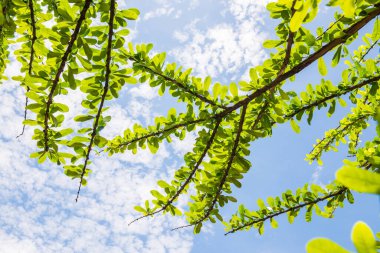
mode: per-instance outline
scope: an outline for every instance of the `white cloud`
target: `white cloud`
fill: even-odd
[[[322,166],[318,166],[314,171],[311,178],[311,182],[312,184],[323,185],[323,184],[320,179],[323,168]]]
[[[173,7],[165,6],[164,7],[158,8],[152,11],[146,13],[143,18],[145,20],[147,20],[164,16],[175,18],[179,18],[181,16],[182,12],[181,10],[177,10]]]
[[[210,75],[214,77],[224,74],[230,75],[233,79],[240,78],[242,74],[235,74],[241,72],[246,72],[248,68],[258,64],[267,56],[261,46],[267,35],[260,31],[260,27],[263,23],[264,1],[245,1],[230,0],[225,2],[226,7],[225,11],[229,13],[233,18],[233,23],[228,23],[222,22],[206,29],[197,28],[197,24],[199,20],[194,21],[181,30],[174,31],[173,35],[176,39],[185,44],[171,51],[171,54],[182,64],[186,67],[193,67],[196,73],[202,76]]]
[[[66,253],[83,252],[99,253],[108,252],[116,253],[127,252],[190,252],[192,245],[191,230],[185,230],[173,233],[170,229],[183,224],[183,219],[167,216],[159,216],[153,219],[145,219],[128,227],[128,223],[139,215],[132,207],[151,197],[149,190],[157,188],[156,181],[161,178],[167,179],[172,176],[173,169],[164,166],[169,158],[172,163],[179,158],[174,154],[170,154],[164,143],[155,156],[146,151],[141,151],[135,156],[131,154],[116,155],[110,158],[104,152],[99,156],[93,155],[93,163],[89,167],[94,171],[90,176],[88,186],[83,188],[78,203],[74,203],[79,180],[72,180],[64,175],[62,167],[47,162],[41,165],[30,159],[29,154],[35,150],[35,142],[31,139],[32,129],[28,126],[24,135],[18,141],[15,137],[20,133],[22,126],[24,99],[24,92],[14,81],[6,81],[0,89],[0,151],[0,213],[0,252],[32,252],[62,252]],[[116,104],[106,112],[115,118],[104,131],[104,135],[112,136],[131,126],[141,114],[147,119],[152,116],[151,105],[155,99],[153,95],[138,91],[126,105]],[[70,112],[65,115],[70,121],[74,114],[83,110],[80,104],[82,94],[73,93],[68,96],[61,96],[56,100],[70,104]],[[143,96],[152,99],[137,108],[133,108]],[[178,203],[182,209],[187,201],[182,201]],[[11,68],[16,68],[15,63],[11,63]]]

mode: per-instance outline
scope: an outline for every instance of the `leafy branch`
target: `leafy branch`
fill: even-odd
[[[283,214],[298,210],[304,207],[311,206],[331,198],[344,194],[347,190],[347,188],[343,187],[340,189],[332,192],[322,197],[319,197],[313,200],[302,203],[288,208],[277,212],[271,213],[262,218],[256,219],[232,229],[226,233],[224,234],[227,235],[243,229],[249,227],[253,226],[254,224],[261,223],[269,219],[271,219],[282,214]]]
[[[64,70],[66,63],[71,52],[74,44],[77,38],[82,24],[86,17],[86,14],[91,4],[92,0],[86,0],[78,18],[74,31],[72,34],[69,42],[65,52],[61,60],[61,62],[53,80],[46,104],[46,109],[44,117],[44,149],[46,153],[49,149],[48,138],[49,124],[49,120],[50,108],[53,102],[53,97],[59,81],[60,77]]]
[[[34,48],[34,44],[37,38],[36,31],[36,24],[35,17],[33,0],[29,0],[28,2],[30,13],[30,24],[32,32],[31,44],[31,48],[29,61],[28,68],[28,73],[31,77],[32,71],[34,58],[35,52]],[[27,116],[28,96],[27,97],[26,95],[25,100],[24,120],[26,120]],[[23,123],[22,132],[15,138],[18,138],[24,134],[25,129],[25,125]],[[27,84],[27,92],[29,92],[30,88]]]
[[[353,91],[361,88],[365,86],[366,85],[374,83],[380,80],[380,76],[374,76],[355,85],[347,87],[343,87],[335,93],[332,94],[321,99],[315,101],[293,111],[292,112],[285,115],[285,118],[289,118],[288,119],[293,117],[299,113],[306,110],[317,107],[318,106],[323,103],[335,98],[337,98]]]
[[[129,223],[129,225],[137,221],[146,217],[155,215],[156,214],[166,210],[177,198],[191,181],[193,178],[196,172],[203,161],[207,153],[214,141],[214,139],[216,135],[221,122],[221,119],[217,119],[216,123],[212,131],[209,139],[200,157],[191,171],[187,177],[185,181],[179,188],[172,197],[170,197],[168,201],[159,209],[158,210],[151,213],[149,213],[136,219]]]
[[[172,230],[175,230],[191,226],[193,226],[197,225],[201,223],[209,217],[214,209],[217,201],[222,191],[224,185],[228,176],[233,163],[233,161],[236,155],[240,139],[241,133],[242,133],[247,107],[245,104],[242,108],[241,113],[240,119],[233,147],[230,155],[229,158],[227,166],[219,183],[215,196],[213,196],[213,199],[204,216],[200,219],[194,223],[188,225],[175,228]]]
[[[98,126],[104,104],[105,99],[109,88],[109,81],[111,70],[110,66],[112,49],[112,41],[114,30],[113,32],[115,13],[115,0],[110,0],[110,6],[109,21],[108,26],[109,24],[107,51],[107,55],[105,69],[106,69],[105,74],[105,82],[103,92],[97,114],[94,122],[90,141],[88,146],[86,155],[82,172],[80,177],[80,181],[76,199],[77,203],[79,196],[84,177],[92,148],[93,143],[98,131]]]
[[[204,102],[213,106],[215,106],[221,108],[226,109],[226,106],[218,104],[202,95],[192,90],[185,84],[173,78],[168,76],[163,73],[156,70],[149,66],[145,63],[136,57],[135,57],[131,55],[130,54],[128,58],[132,61],[136,62],[140,66],[149,72],[156,76],[158,76],[167,81],[175,85],[184,91],[190,94]]]

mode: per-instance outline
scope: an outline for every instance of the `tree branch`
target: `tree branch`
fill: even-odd
[[[303,208],[303,207],[315,204],[333,197],[337,196],[346,192],[347,188],[344,187],[327,195],[323,197],[315,199],[315,200],[303,203],[289,208],[272,214],[268,215],[263,218],[258,219],[242,225],[229,231],[224,235],[226,235],[230,234],[245,228],[253,225],[257,223],[263,222],[267,220],[275,217],[288,212]]]
[[[378,38],[376,41],[372,43],[372,44],[362,57],[360,58],[359,63],[362,62],[362,61],[368,53],[372,50],[379,40]]]
[[[147,214],[136,219],[129,223],[129,225],[139,220],[149,216],[152,216],[165,210],[173,203],[185,188],[190,182],[201,164],[211,146],[212,145],[218,129],[222,119],[217,119],[214,129],[212,131],[210,138],[207,143],[206,146],[197,162],[194,167],[185,181],[171,198],[167,201],[165,205],[158,210],[154,212]]]
[[[305,110],[312,108],[321,104],[327,101],[341,96],[353,91],[354,90],[361,88],[366,85],[380,80],[380,76],[376,76],[362,82],[358,84],[344,89],[343,92],[338,92],[334,94],[332,94],[319,100],[315,101],[300,108],[286,115],[285,114],[285,118],[289,118],[288,119],[293,117],[297,114]]]
[[[353,125],[359,121],[364,119],[371,115],[363,115],[354,120],[350,123],[346,125],[342,128],[341,129],[342,125],[340,123],[334,130],[337,132],[326,142],[328,143],[324,144],[322,148],[315,154],[314,154],[310,160],[314,160],[318,157],[320,156],[324,149],[328,147],[336,138],[338,134],[342,133],[349,127]],[[325,137],[317,143],[309,153],[310,154],[312,154],[326,139],[326,137]]]
[[[187,85],[176,80],[153,69],[142,62],[138,59],[132,56],[127,57],[134,62],[138,62],[140,66],[144,68],[149,72],[155,75],[159,76],[165,80],[172,83],[184,91],[196,97],[202,101],[211,105],[214,106],[221,108],[226,109],[227,107],[223,105],[220,105],[200,94],[196,92],[191,90]]]
[[[287,45],[284,60],[277,75],[279,76],[283,74],[287,67],[289,63],[291,54],[292,46],[294,42],[294,37],[295,33],[290,31],[290,27],[289,30],[289,35],[287,41]],[[296,0],[293,0],[293,2],[291,8],[291,14],[292,18],[295,12],[294,5],[295,7]]]
[[[49,149],[48,141],[49,119],[50,107],[53,102],[53,96],[61,75],[64,70],[69,55],[76,40],[80,30],[82,24],[85,19],[87,10],[88,10],[92,1],[93,0],[86,0],[82,10],[81,11],[80,15],[73,33],[72,32],[71,38],[69,42],[65,52],[63,56],[59,67],[54,78],[50,92],[48,96],[48,100],[46,104],[46,109],[44,119],[44,147],[46,153]]]
[[[105,70],[106,69],[105,77],[105,81],[104,88],[100,103],[91,134],[91,138],[89,143],[82,173],[80,178],[80,182],[77,194],[76,203],[78,200],[82,184],[91,151],[95,136],[97,135],[97,130],[99,121],[104,104],[105,99],[109,88],[109,79],[111,71],[110,64],[111,60],[112,46],[112,39],[114,31],[113,31],[115,12],[115,0],[110,0],[110,6],[109,29],[108,35],[107,54]]]
[[[165,133],[181,127],[185,127],[190,125],[202,122],[212,119],[216,117],[211,117],[209,118],[200,118],[195,120],[184,122],[179,123],[169,127],[162,130],[157,131],[138,137],[136,137],[125,142],[120,144],[114,148],[108,148],[108,150],[111,150],[117,148],[121,148],[122,146],[126,146],[139,141],[145,139],[152,137],[158,136]]]
[[[229,158],[228,163],[223,175],[222,179],[221,179],[217,189],[216,194],[214,197],[212,202],[205,214],[202,218],[194,223],[188,225],[175,228],[172,230],[175,230],[187,227],[196,225],[202,222],[209,217],[211,213],[214,209],[217,201],[222,191],[222,189],[226,181],[234,159],[236,155],[238,146],[239,144],[241,134],[243,130],[243,126],[245,118],[246,113],[247,105],[243,105],[239,123],[239,124],[236,135],[230,157]]]
[[[35,23],[36,25],[35,18],[34,9],[33,0],[30,0],[28,1],[30,12],[31,26],[32,30],[31,49],[29,62],[28,69],[28,74],[31,75],[32,73],[33,64],[35,51],[34,50],[34,44],[37,38],[36,33],[36,28]],[[24,120],[26,120],[27,116],[28,97],[26,95],[25,101]],[[24,134],[25,129],[25,125],[23,124],[22,132],[15,138],[18,138]],[[27,86],[27,92],[31,91],[30,90],[29,86]]]
[[[329,52],[334,48],[339,45],[345,42],[349,38],[357,32],[364,26],[373,19],[380,14],[380,7],[378,7],[373,11],[371,12],[365,17],[344,31],[344,35],[338,38],[334,39],[304,60],[290,70],[279,76],[267,85],[257,90],[248,96],[244,99],[229,107],[220,113],[220,115],[224,116],[246,104],[265,93],[267,91],[279,85],[290,77],[298,73]]]

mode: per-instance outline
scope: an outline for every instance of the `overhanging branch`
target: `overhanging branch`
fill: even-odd
[[[63,72],[69,56],[72,50],[72,48],[76,40],[80,30],[82,24],[86,17],[87,10],[89,9],[92,0],[86,0],[75,27],[74,31],[71,36],[69,43],[63,56],[59,67],[56,73],[54,80],[53,80],[50,92],[48,96],[48,100],[46,104],[46,109],[44,117],[44,131],[43,129],[44,137],[44,149],[46,153],[49,149],[48,141],[49,119],[50,107],[53,102],[53,96],[58,84],[60,77]]]
[[[84,163],[83,169],[80,177],[80,181],[76,199],[76,203],[78,200],[83,180],[86,170],[93,144],[95,137],[97,134],[97,130],[102,111],[109,87],[109,79],[111,71],[110,64],[111,60],[112,46],[112,40],[114,31],[113,31],[115,12],[115,0],[110,0],[110,9],[109,26],[107,50],[107,55],[105,69],[106,69],[105,76],[105,82],[103,92],[100,103],[92,130],[91,137],[87,150],[86,157]]]

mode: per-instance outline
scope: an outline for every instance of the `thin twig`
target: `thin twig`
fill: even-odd
[[[162,130],[157,131],[144,135],[137,137],[134,138],[120,144],[113,148],[111,147],[107,149],[109,149],[122,148],[120,147],[126,146],[139,141],[145,139],[152,137],[158,136],[165,133],[181,127],[185,127],[190,125],[206,121],[213,119],[215,117],[211,117],[207,118],[200,118],[195,120],[183,122],[179,123],[169,127]]]
[[[210,138],[207,142],[206,146],[197,162],[194,167],[191,171],[189,175],[186,179],[185,181],[171,198],[167,201],[165,205],[158,210],[154,212],[147,214],[136,219],[129,223],[129,225],[139,220],[149,216],[152,216],[165,210],[173,203],[185,188],[191,181],[202,162],[211,146],[213,142],[222,119],[217,119],[214,129],[212,131]]]
[[[61,62],[54,79],[51,88],[50,92],[48,96],[48,100],[46,104],[46,109],[44,119],[44,146],[45,152],[49,150],[48,140],[49,120],[50,107],[53,102],[53,96],[58,84],[61,75],[64,70],[66,63],[71,52],[80,30],[82,24],[86,17],[87,10],[88,10],[92,1],[93,0],[86,0],[82,10],[81,11],[80,15],[73,33],[72,32],[71,38],[69,42],[65,52],[61,60]]]
[[[343,43],[373,19],[380,14],[380,9],[379,7],[372,11],[368,15],[344,31],[344,35],[338,38],[334,39],[315,52],[303,61],[294,67],[290,70],[279,76],[271,82],[265,86],[257,90],[249,95],[244,99],[229,107],[220,113],[220,115],[224,116],[246,104],[247,104],[267,91],[279,85],[284,81],[294,75],[298,73],[329,52],[334,48],[339,45]]]
[[[111,71],[110,64],[111,60],[112,46],[112,40],[114,31],[113,31],[115,12],[115,0],[110,0],[110,6],[109,29],[108,35],[107,54],[106,63],[105,70],[106,68],[105,77],[105,81],[104,88],[100,103],[98,110],[93,127],[91,138],[89,143],[85,160],[81,176],[78,190],[76,200],[77,203],[79,196],[83,180],[91,151],[94,140],[97,134],[97,130],[101,114],[104,104],[105,99],[109,88],[109,79]]]
[[[31,22],[32,34],[31,45],[30,60],[29,58],[28,72],[29,76],[32,75],[32,71],[34,58],[35,51],[34,50],[34,44],[37,38],[36,32],[36,28],[35,23],[36,25],[35,18],[34,9],[33,0],[29,0],[29,5]],[[25,105],[24,116],[24,120],[26,120],[27,116],[28,97],[26,95],[25,100]],[[23,124],[22,132],[15,138],[18,138],[24,134],[25,128],[25,124]],[[31,91],[30,90],[30,88],[27,84],[27,92]]]
[[[372,50],[379,40],[378,38],[376,41],[372,43],[372,44],[361,58],[360,57],[359,63],[363,62],[362,61],[368,53]]]
[[[328,141],[326,144],[324,144],[322,148],[320,148],[319,152],[313,156],[311,160],[315,160],[316,158],[320,156],[324,149],[325,149],[334,141],[338,134],[342,133],[349,127],[350,127],[359,121],[364,119],[370,115],[362,115],[349,124],[346,125],[342,128],[341,129],[342,125],[340,124],[334,129],[336,132]],[[310,154],[312,154],[326,139],[326,137],[325,137],[317,143],[309,153]]]
[[[223,105],[218,104],[215,102],[196,92],[192,90],[185,84],[177,80],[157,71],[146,65],[137,58],[129,55],[129,59],[135,62],[138,62],[140,67],[142,67],[153,74],[159,76],[165,80],[172,83],[184,91],[196,97],[202,101],[211,105],[224,109],[228,108],[227,107]]]
[[[245,104],[242,108],[240,119],[236,135],[230,157],[229,158],[227,166],[224,172],[223,176],[220,181],[215,195],[211,204],[203,217],[199,220],[194,223],[184,226],[178,227],[171,230],[175,230],[199,224],[208,218],[213,210],[214,210],[216,203],[222,191],[224,185],[226,181],[234,159],[236,155],[238,146],[239,144],[241,134],[243,130],[243,128],[247,107]]]
[[[332,24],[320,35],[316,38],[316,41],[320,40],[326,33],[340,21],[344,16],[343,15],[340,17]]]
[[[284,59],[279,71],[277,75],[279,76],[283,74],[287,67],[289,63],[291,54],[292,46],[294,42],[294,35],[296,34],[289,29],[289,34],[288,36],[286,50]],[[291,8],[291,16],[293,16],[295,12],[294,5],[295,7],[296,0],[293,0],[293,2]]]
[[[275,217],[285,213],[299,209],[300,209],[306,206],[313,205],[320,202],[339,195],[344,193],[348,189],[344,187],[327,195],[323,197],[315,199],[315,200],[303,203],[289,208],[269,215],[264,217],[250,222],[238,227],[231,230],[224,234],[226,235],[230,234],[245,228],[253,225],[257,223],[263,222],[267,220]]]
[[[366,80],[358,84],[354,85],[350,87],[344,88],[343,92],[338,92],[334,94],[332,94],[319,100],[315,101],[300,108],[295,110],[292,112],[284,116],[286,118],[291,118],[295,116],[297,114],[305,110],[312,108],[321,104],[327,101],[344,95],[352,91],[363,87],[366,85],[380,80],[380,75],[379,75]]]

